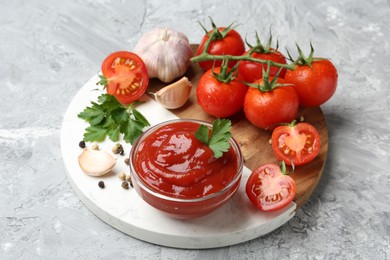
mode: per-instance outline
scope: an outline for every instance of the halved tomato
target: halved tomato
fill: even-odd
[[[114,95],[121,104],[128,105],[142,96],[148,87],[149,79],[147,69],[141,58],[135,54],[127,51],[120,51],[110,54],[103,62],[101,68],[108,94]]]
[[[275,211],[286,207],[295,198],[296,192],[296,184],[294,179],[282,172],[279,166],[275,164],[266,164],[259,167],[252,172],[246,184],[246,194],[255,207],[263,211]]]
[[[292,163],[296,166],[306,164],[310,162],[319,154],[320,146],[320,137],[318,132],[315,127],[307,123],[300,123],[296,124],[293,122],[292,124],[288,125],[279,126],[275,128],[272,134],[272,147],[275,154],[279,160],[283,160],[286,164],[291,165]]]

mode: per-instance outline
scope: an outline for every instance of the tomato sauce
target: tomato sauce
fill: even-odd
[[[214,158],[212,150],[206,145],[195,138],[195,133],[199,127],[199,124],[195,122],[178,122],[165,125],[158,129],[142,140],[138,147],[133,166],[138,175],[149,188],[170,197],[190,199],[203,197],[221,190],[229,184],[236,175],[238,168],[238,158],[232,147],[218,159]]]

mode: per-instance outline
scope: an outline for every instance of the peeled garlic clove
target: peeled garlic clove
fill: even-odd
[[[176,82],[169,85],[159,90],[158,92],[154,93],[155,98],[157,102],[158,102],[164,107],[168,109],[176,109],[184,105],[188,99],[190,95],[192,87],[192,85],[190,81],[189,81],[187,77],[182,78]]]
[[[106,152],[101,150],[93,150],[85,148],[79,156],[78,159],[80,167],[85,173],[91,176],[101,176],[111,171],[116,164],[116,160],[113,156]]]

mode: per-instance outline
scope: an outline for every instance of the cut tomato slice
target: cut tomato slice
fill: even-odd
[[[283,174],[279,166],[274,164],[266,164],[259,167],[252,172],[246,184],[246,194],[255,207],[263,211],[275,211],[286,207],[295,198],[296,192],[296,183],[290,176]]]
[[[107,93],[115,96],[120,103],[127,105],[140,98],[145,92],[149,83],[149,79],[146,66],[140,57],[133,53],[125,51],[111,53],[103,62],[102,67],[102,73],[106,80],[106,85]]]
[[[290,165],[294,164],[296,166],[306,164],[310,162],[318,155],[320,148],[320,136],[315,127],[307,123],[297,123],[299,124],[292,123],[292,124],[275,128],[272,134],[272,147],[275,154],[279,160],[283,160],[286,164]]]

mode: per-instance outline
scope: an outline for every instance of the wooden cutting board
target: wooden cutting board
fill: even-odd
[[[328,147],[328,132],[326,122],[324,116],[319,106],[312,108],[300,108],[298,118],[303,117],[305,122],[312,124],[320,134],[321,140],[321,146],[319,154],[313,161],[306,165],[296,167],[295,172],[290,175],[296,182],[297,186],[297,193],[294,201],[296,202],[298,208],[304,204],[310,196],[316,187],[323,173]],[[230,118],[232,121],[232,134],[240,146],[245,162],[245,166],[252,170],[266,163],[278,163],[278,160],[274,154],[270,142],[272,132],[259,129],[251,124],[245,117],[242,111]],[[196,98],[196,88],[199,80],[204,71],[196,64],[192,64],[185,75],[191,82],[193,86],[190,98],[183,107],[170,111],[181,118],[187,118],[198,119],[212,122],[215,118],[205,113],[197,103]],[[148,88],[149,94],[157,91],[163,87],[169,85],[153,78]],[[194,51],[198,45],[192,45]]]

